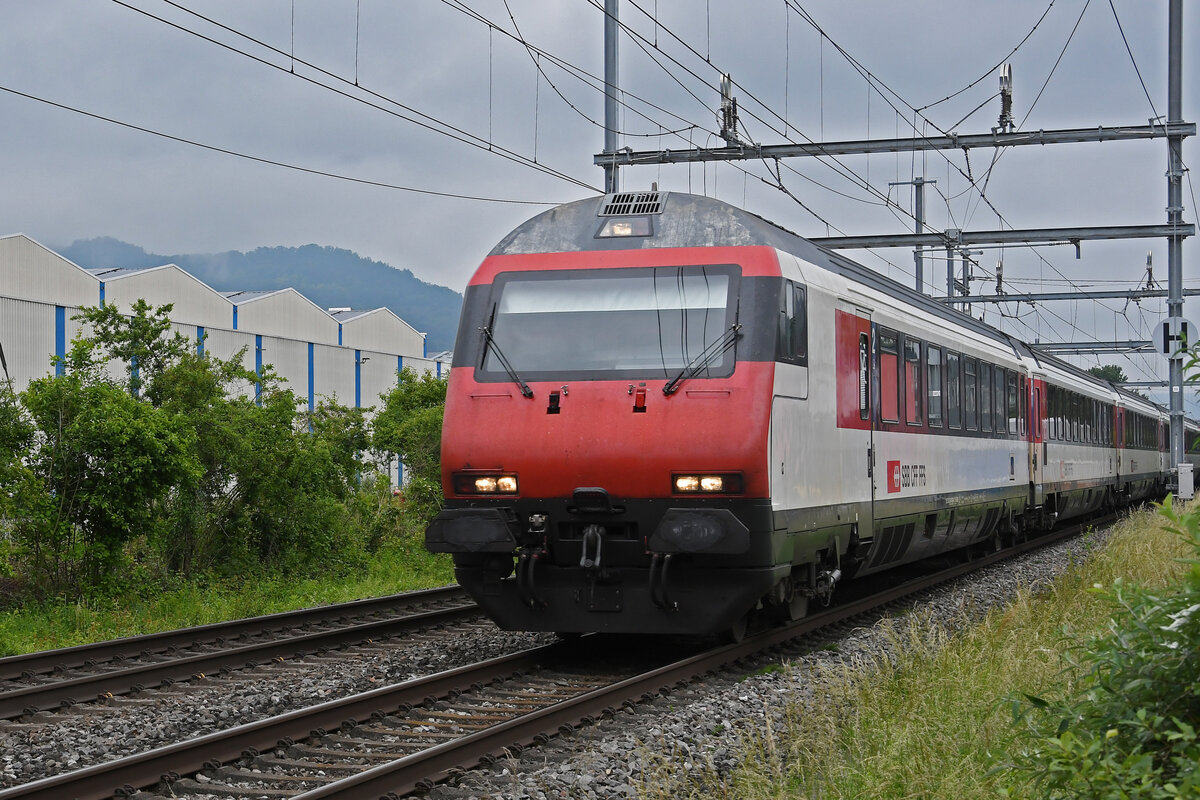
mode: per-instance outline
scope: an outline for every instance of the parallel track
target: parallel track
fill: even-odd
[[[534,649],[316,706],[116,761],[0,791],[0,800],[65,797],[102,798],[125,786],[124,792],[158,786],[169,795],[244,791],[247,797],[372,798],[407,794],[490,757],[545,740],[565,726],[575,726],[745,658],[757,656],[798,637],[866,615],[979,568],[1076,535],[1081,525],[820,612],[789,626],[759,632],[738,643],[690,654],[683,659],[662,658],[648,668],[615,667],[610,657],[615,640],[595,635]],[[610,675],[597,675],[595,665],[600,663]]]
[[[77,700],[121,694],[174,681],[370,641],[421,628],[451,623],[480,615],[478,608],[457,585],[252,618],[0,659],[0,719],[10,719],[71,704]]]

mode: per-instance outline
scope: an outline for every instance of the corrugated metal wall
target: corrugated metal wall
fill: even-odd
[[[0,297],[0,340],[10,376],[16,389],[21,390],[32,380],[51,373],[50,357],[55,353],[56,336],[55,327],[56,310],[54,305]]]
[[[334,399],[345,405],[354,405],[355,376],[354,349],[318,344],[314,344],[314,373],[316,377],[315,396],[318,403],[323,398]]]
[[[172,303],[172,328],[196,347],[202,334],[204,351],[226,360],[243,348],[242,365],[253,372],[258,364],[270,364],[303,404],[334,398],[343,405],[378,406],[380,396],[396,385],[399,367],[443,375],[444,366],[424,357],[424,336],[386,309],[361,316],[343,325],[343,346],[338,346],[338,324],[328,313],[292,289],[238,305],[238,330],[233,330],[233,302],[173,265],[119,276],[104,282],[104,300],[126,312],[139,297],[156,306]],[[15,389],[22,391],[30,381],[53,373],[50,356],[69,351],[71,340],[80,334],[84,326],[72,319],[82,307],[100,303],[101,281],[25,236],[0,237],[0,341]],[[111,363],[106,371],[122,383],[128,378],[124,363]],[[234,387],[235,394],[254,398],[255,383]],[[399,465],[392,465],[392,479],[397,482]]]
[[[99,281],[77,266],[29,238],[21,235],[0,237],[0,296],[73,306],[99,305]]]
[[[105,282],[105,302],[116,306],[127,314],[136,300],[143,299],[155,308],[169,303],[173,305],[172,319],[179,322],[208,327],[232,327],[232,303],[222,295],[174,265],[132,273]]]
[[[367,350],[374,350],[424,356],[424,337],[407,323],[386,309],[380,309],[374,312],[353,319],[342,324],[342,342],[344,346]]]
[[[289,289],[250,301],[238,304],[238,330],[243,330],[302,341],[334,345],[338,345],[338,327],[336,321],[324,310],[293,290]]]
[[[276,373],[287,382],[287,387],[302,399],[307,398],[309,377],[308,356],[308,343],[289,339],[261,336],[262,348],[261,363],[271,365]]]
[[[241,361],[242,366],[246,369],[253,371],[256,363],[255,356],[256,337],[252,334],[248,334],[237,331],[215,328],[210,329],[206,328],[204,348],[206,352],[224,360],[230,360],[240,349],[245,348]],[[254,396],[254,384],[248,382],[242,385],[234,387],[234,394],[249,397]]]

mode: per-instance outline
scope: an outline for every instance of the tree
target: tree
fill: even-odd
[[[102,352],[105,359],[117,359],[125,363],[130,392],[136,396],[144,385],[151,381],[169,365],[181,358],[190,348],[188,340],[177,332],[167,335],[171,330],[170,313],[173,303],[154,308],[141,298],[134,303],[129,316],[123,314],[113,305],[102,305],[98,307],[85,307],[73,318],[88,323],[93,331],[91,339]]]
[[[1087,372],[1091,375],[1115,384],[1121,384],[1129,381],[1121,367],[1117,365],[1103,365],[1089,368]]]
[[[112,575],[122,556],[122,546],[134,536],[153,528],[169,488],[196,472],[190,431],[176,418],[134,398],[122,388],[93,375],[86,369],[35,380],[20,397],[35,430],[25,461],[29,470],[24,491],[36,493],[22,501],[23,513],[14,530],[35,583],[42,594],[68,593],[79,596],[95,589]],[[86,356],[87,348],[77,348],[77,355]],[[75,362],[88,366],[87,358]]]
[[[396,453],[405,465],[407,473],[406,496],[418,516],[429,516],[440,508],[441,468],[440,452],[442,423],[446,396],[447,380],[428,373],[418,376],[414,370],[406,367],[400,372],[398,385],[381,397],[382,406],[373,421],[373,447],[379,453]]]
[[[365,543],[380,537],[357,527],[368,477],[371,440],[364,411],[326,400],[309,412],[267,364],[258,374],[242,367],[242,352],[225,361],[196,351],[184,337],[171,333],[167,305],[156,309],[139,300],[128,317],[109,306],[85,309],[81,316],[91,333],[74,340],[67,355],[52,360],[64,373],[34,381],[21,395],[0,389],[0,576],[11,577],[38,596],[80,596],[116,593],[133,559],[144,559],[143,577],[192,576],[210,571],[240,576],[264,572],[292,573],[360,563]],[[107,366],[114,358],[126,362],[128,381],[114,379]],[[423,407],[427,383],[416,380],[413,403]]]
[[[410,476],[440,483],[440,457],[441,427],[446,395],[447,380],[428,373],[418,376],[414,370],[406,367],[400,373],[398,385],[381,397],[382,406],[374,420],[373,445],[377,451],[396,453],[402,460]]]

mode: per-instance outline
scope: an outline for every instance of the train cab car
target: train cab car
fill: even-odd
[[[1043,452],[1047,385],[1029,348],[995,329],[755,216],[715,199],[680,193],[632,192],[578,201],[546,211],[507,235],[484,260],[466,289],[446,401],[441,454],[444,507],[425,532],[428,550],[453,554],[457,580],[503,628],[528,630],[740,635],[752,613],[779,620],[803,617],[811,601],[826,602],[839,583],[957,548],[995,545],[1043,512],[1043,471],[1068,451]],[[1126,466],[1148,471],[1126,481],[1138,492],[1150,490],[1154,468],[1139,449]],[[1090,505],[1094,498],[1074,500],[1083,484],[1057,488],[1062,503]],[[1060,382],[1092,400],[1104,399],[1096,384]]]

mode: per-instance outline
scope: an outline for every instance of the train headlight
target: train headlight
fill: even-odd
[[[643,237],[652,235],[652,226],[650,216],[638,216],[636,217],[610,218],[604,223],[597,234],[598,238],[622,237]]]
[[[518,493],[518,482],[516,474],[490,474],[468,473],[455,473],[453,477],[454,488],[457,494],[499,495],[514,495]]]
[[[743,489],[742,477],[740,473],[712,474],[677,474],[673,476],[673,491],[677,494],[734,494],[741,493]]]

